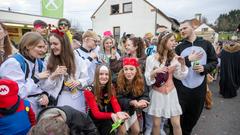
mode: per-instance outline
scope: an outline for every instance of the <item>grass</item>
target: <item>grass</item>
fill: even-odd
[[[233,33],[227,33],[223,32],[225,33],[219,33],[219,40],[227,40],[231,39],[231,38],[233,35]]]

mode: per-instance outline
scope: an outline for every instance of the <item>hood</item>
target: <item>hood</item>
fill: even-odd
[[[232,53],[239,51],[240,51],[240,43],[236,42],[235,41],[233,45],[228,44],[230,45],[224,45],[223,48],[225,51]]]

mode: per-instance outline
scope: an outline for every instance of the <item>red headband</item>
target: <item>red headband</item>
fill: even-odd
[[[40,24],[36,24],[35,26],[34,24],[34,28],[42,28],[44,26]]]
[[[123,61],[123,66],[127,65],[131,65],[137,67],[139,66],[138,60],[135,58],[124,58]]]
[[[57,29],[53,30],[52,29],[51,33],[55,33],[62,37],[64,36],[64,32],[62,32]]]

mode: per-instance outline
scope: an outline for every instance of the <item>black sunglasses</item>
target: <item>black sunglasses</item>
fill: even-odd
[[[68,24],[64,22],[62,22],[58,24],[60,25],[58,26],[64,26],[62,25],[67,26],[68,26]]]

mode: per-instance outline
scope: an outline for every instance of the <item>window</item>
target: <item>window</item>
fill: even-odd
[[[123,13],[131,13],[132,11],[132,2],[128,2],[130,3],[123,3]]]
[[[119,14],[119,5],[118,4],[116,5],[111,5],[111,14]]]
[[[202,28],[202,32],[204,32],[208,31],[208,28]]]
[[[119,42],[120,36],[120,27],[119,26],[117,27],[113,27],[113,29],[114,39],[117,41],[115,42]]]

